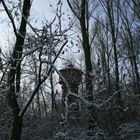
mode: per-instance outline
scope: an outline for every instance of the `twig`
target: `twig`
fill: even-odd
[[[18,35],[17,30],[15,25],[14,20],[11,13],[9,11],[4,1],[5,0],[1,0],[3,6],[12,24],[14,32],[17,38]]]
[[[52,64],[48,72],[44,78],[38,83],[33,92],[31,96],[27,102],[25,106],[19,113],[19,117],[23,116],[26,111],[33,100],[36,94],[39,89],[41,84],[47,79],[49,74],[50,74],[52,68]],[[62,46],[59,51],[54,60],[53,63],[54,64],[62,50],[65,45],[66,45],[68,41],[66,39],[66,41]]]

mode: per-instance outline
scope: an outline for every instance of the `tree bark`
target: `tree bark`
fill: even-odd
[[[82,37],[82,41],[84,42],[82,42],[85,58],[86,75],[85,79],[86,77],[86,92],[87,98],[89,101],[93,101],[93,95],[92,90],[93,92],[92,80],[91,76],[92,70],[91,53],[91,49],[89,41],[88,24],[89,20],[87,16],[88,16],[88,1],[84,0],[81,0],[80,3],[80,4],[78,2],[78,0],[76,4],[81,6],[78,7],[81,7],[77,10],[79,10],[79,14],[74,8],[74,5],[71,5],[76,3],[72,3],[68,0],[67,1],[71,10],[79,21],[80,23]],[[95,111],[91,105],[89,107],[88,105],[89,115],[89,128],[90,130],[94,128],[93,113],[95,116]]]
[[[110,29],[111,33],[110,31],[111,35],[112,43],[114,54],[115,71],[115,90],[118,91],[117,98],[117,102],[118,106],[122,106],[122,102],[120,90],[119,81],[120,83],[119,72],[118,57],[117,50],[117,44],[116,46],[117,41],[116,43],[117,37],[117,31],[118,25],[115,25],[115,19],[114,15],[113,0],[112,2],[108,1],[106,2],[107,14],[109,21]],[[119,24],[119,23],[117,20],[117,24]],[[118,21],[118,16],[117,19]]]
[[[13,53],[11,57],[11,63],[10,61],[11,68],[10,68],[8,81],[9,87],[8,99],[10,106],[12,110],[13,118],[13,126],[11,134],[11,136],[10,140],[20,140],[22,129],[22,120],[23,116],[19,116],[20,108],[20,107],[17,101],[17,95],[16,95],[20,90],[20,83],[21,71],[20,73],[21,65],[21,61],[23,46],[25,38],[26,31],[27,19],[29,14],[30,6],[30,0],[24,0],[23,5],[22,17],[20,26],[19,31],[16,37],[16,41],[14,51],[13,49]]]
[[[20,140],[21,139],[22,125],[22,117],[18,117],[18,115],[15,115],[14,118],[13,123],[12,134],[10,140]]]
[[[93,88],[91,74],[92,74],[92,70],[91,53],[91,48],[89,42],[88,26],[88,22],[86,18],[86,8],[87,4],[86,0],[82,0],[81,7],[82,10],[81,11],[80,23],[82,35],[83,46],[85,58],[86,74],[86,90],[87,98],[91,103],[93,100]],[[95,108],[92,107],[94,106],[89,105],[88,108],[89,113],[88,124],[88,132],[89,130],[88,134],[89,136],[93,135],[93,134],[92,130],[94,129],[96,117],[95,118],[96,114],[95,116],[96,112],[95,114]]]

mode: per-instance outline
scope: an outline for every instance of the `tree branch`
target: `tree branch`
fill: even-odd
[[[80,19],[80,18],[73,8],[69,0],[67,0],[67,2],[71,10],[75,16],[79,19]]]
[[[3,6],[12,24],[14,32],[16,37],[18,36],[17,30],[15,25],[14,20],[11,13],[9,11],[4,1],[5,0],[1,0]]]
[[[52,68],[52,64],[47,74],[41,81],[41,82],[38,83],[30,98],[25,106],[19,113],[19,117],[22,117],[26,111],[33,100],[36,94],[39,89],[41,84],[47,79],[49,74],[50,74]],[[63,48],[67,43],[69,41],[66,40],[60,49],[53,62],[53,64],[54,64],[61,52]]]

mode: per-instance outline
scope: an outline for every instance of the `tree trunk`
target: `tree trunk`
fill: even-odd
[[[26,31],[27,19],[29,14],[30,6],[30,0],[24,0],[23,5],[22,17],[20,26],[19,31],[16,37],[16,41],[15,45],[11,58],[12,58],[11,61],[10,67],[11,66],[9,73],[8,81],[9,87],[8,99],[10,106],[12,110],[13,118],[13,126],[11,134],[11,136],[10,140],[20,140],[22,129],[22,120],[23,116],[18,117],[20,110],[20,106],[18,105],[17,98],[18,98],[16,94],[20,92],[20,79],[21,75],[20,71],[21,67],[21,61],[23,46],[25,38]]]
[[[82,42],[85,58],[86,75],[86,92],[87,98],[90,102],[93,101],[93,92],[92,94],[93,88],[91,74],[92,74],[92,70],[91,53],[91,49],[89,41],[89,35],[88,30],[89,22],[88,13],[89,15],[88,6],[88,1],[84,0],[77,1],[77,3],[75,3],[76,1],[75,2],[71,2],[68,0],[67,1],[69,6],[71,10],[79,21],[80,23],[82,38]],[[93,123],[94,125],[93,120],[93,115],[95,111],[91,105],[88,107],[89,113],[89,124],[93,124],[91,125],[89,125],[89,129],[90,129],[94,128]],[[74,9],[75,5],[79,5],[79,9],[78,10]]]
[[[130,45],[129,49],[130,53],[130,60],[132,64],[131,63],[134,72],[135,74],[134,89],[135,87],[135,94],[139,94],[140,90],[140,86],[139,88],[140,85],[138,68],[137,63],[136,56],[134,51],[134,47],[132,33],[130,29],[131,28],[128,28],[128,32],[130,40]],[[129,44],[128,45],[129,47]]]
[[[115,18],[113,12],[114,14],[113,3],[114,2],[107,1],[106,5],[107,4],[106,8],[107,6],[107,13],[108,15],[110,28],[111,32],[111,36],[113,47],[114,55],[115,71],[115,89],[118,93],[117,94],[117,104],[118,106],[122,106],[122,102],[120,90],[119,81],[120,81],[119,74],[119,69],[118,60],[117,47],[116,43],[118,42],[116,42],[117,38],[117,30],[118,26],[119,25],[115,25]],[[117,19],[118,21],[118,16]],[[118,22],[116,23],[118,24]]]
[[[92,81],[91,77],[92,69],[91,54],[91,48],[89,43],[89,39],[88,30],[86,26],[86,20],[85,15],[86,15],[85,11],[86,12],[85,8],[86,2],[87,1],[83,0],[82,2],[82,6],[81,10],[82,8],[81,15],[82,15],[80,19],[80,23],[82,35],[83,46],[85,58],[86,72],[86,88],[89,101],[92,101],[93,100],[92,91]]]
[[[87,98],[91,103],[93,100],[93,88],[91,74],[92,74],[92,70],[91,53],[91,48],[89,43],[89,39],[88,28],[86,25],[86,4],[87,6],[86,0],[82,0],[81,14],[80,23],[82,35],[83,46],[85,58],[86,72],[86,90]],[[95,108],[94,110],[93,106],[89,105],[88,108],[89,114],[88,127],[89,131],[88,135],[93,135],[92,132],[93,128],[94,130],[95,120]]]
[[[17,102],[17,98],[15,94],[16,93],[9,92],[8,95],[8,99],[11,109],[12,107],[13,120],[13,124],[11,133],[11,137],[10,140],[20,140],[22,129],[22,117],[19,117],[18,115],[20,110],[19,106]],[[10,88],[11,86],[11,90],[14,90],[14,86],[11,85]]]
[[[14,116],[13,125],[11,136],[11,139],[9,140],[20,140],[21,139],[22,125],[22,117],[19,117],[18,114]]]

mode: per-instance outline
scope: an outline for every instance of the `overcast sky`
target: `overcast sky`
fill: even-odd
[[[48,0],[50,1],[46,0],[34,0],[33,3],[31,11],[31,14],[37,18],[39,18],[41,20],[45,18],[48,19],[50,19],[54,16],[52,12],[51,14],[52,8],[50,7],[50,3],[52,6],[53,4],[54,10],[56,6],[58,0]],[[63,9],[66,13],[67,12],[68,6],[66,0],[63,0]]]
[[[54,15],[52,11],[52,7],[50,7],[50,4],[53,5],[54,10],[58,1],[59,0],[33,0],[33,2],[30,13],[30,18],[29,16],[32,25],[35,27],[42,27],[42,21],[46,22],[45,21],[46,18],[48,21],[54,18],[55,15]],[[8,26],[12,24],[8,24],[8,23],[5,19],[7,18],[7,14],[6,16],[5,12],[0,12],[0,46],[3,50],[3,51],[7,52],[8,49],[8,52],[10,48],[14,41],[13,40],[14,38],[13,29]],[[62,11],[66,14],[62,16],[66,19],[63,22],[67,27],[68,21],[68,15],[70,15],[72,14],[67,4],[66,0],[63,0],[63,2]],[[72,51],[77,52],[77,48],[73,47],[71,51],[70,48],[67,52],[67,54],[65,53],[67,59],[75,58],[72,56],[75,55],[75,52],[73,55]],[[76,55],[78,58],[80,54],[78,54],[76,52]],[[0,8],[2,8],[2,5],[0,5]],[[37,21],[36,23],[34,22]],[[64,26],[65,29],[65,25]],[[10,44],[8,43],[12,43]],[[70,43],[70,40],[69,41]]]
[[[31,23],[35,25],[33,26],[38,26],[38,27],[42,25],[42,21],[45,21],[45,19],[50,20],[54,17],[54,15],[52,11],[52,7],[51,9],[50,4],[53,5],[53,6],[55,10],[56,5],[58,0],[33,0],[33,4],[31,10],[30,18],[33,23]],[[7,15],[6,16],[5,12],[0,12],[0,46],[5,48],[6,47],[8,46],[7,41],[11,40],[12,35],[13,31],[10,27],[9,25],[11,24],[7,23],[6,19]],[[63,0],[63,10],[66,12],[68,12],[68,6],[66,2],[66,0]],[[0,10],[2,7],[2,5],[0,5]],[[38,21],[35,23],[33,22]],[[65,14],[66,16],[66,13]]]

